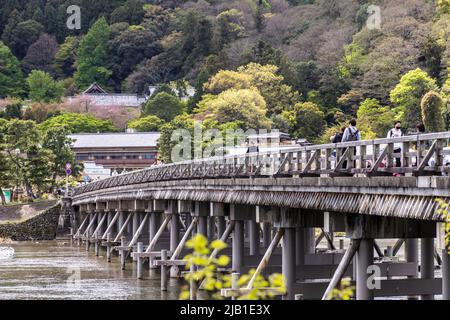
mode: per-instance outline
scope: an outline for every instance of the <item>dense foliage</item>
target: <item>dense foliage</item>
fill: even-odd
[[[394,120],[401,120],[405,131],[413,131],[418,122],[425,122],[429,130],[449,128],[450,108],[450,6],[448,0],[365,1],[339,0],[243,0],[150,0],[44,0],[20,1],[5,0],[0,9],[0,99],[29,99],[34,102],[57,104],[63,95],[76,95],[95,81],[110,91],[150,95],[149,86],[159,86],[142,110],[141,119],[132,113],[95,111],[85,103],[78,104],[86,110],[71,110],[74,106],[58,105],[43,118],[55,125],[60,120],[67,123],[67,115],[61,116],[61,112],[86,112],[95,117],[110,117],[115,127],[120,130],[129,127],[138,130],[163,130],[163,140],[169,142],[171,133],[179,126],[195,120],[205,121],[204,127],[255,129],[274,128],[289,132],[295,138],[306,138],[313,142],[324,142],[351,118],[359,118],[359,127],[365,138],[385,137]],[[72,30],[66,27],[67,9],[71,4],[81,7],[81,30]],[[367,23],[369,5],[379,5],[381,10],[381,28],[372,28]],[[8,103],[0,104],[0,116],[7,114],[12,118],[28,111],[26,102],[22,111]],[[196,88],[195,96],[186,95],[188,87]],[[116,128],[95,124],[102,127],[101,131]],[[431,110],[441,110],[434,119]],[[161,157],[169,161],[168,150]],[[71,129],[89,130],[77,125]]]

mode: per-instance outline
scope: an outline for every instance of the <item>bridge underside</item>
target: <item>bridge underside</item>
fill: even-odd
[[[72,204],[77,205],[100,202],[126,200],[176,200],[238,204],[258,206],[268,206],[320,211],[324,211],[388,217],[442,221],[442,216],[438,211],[437,199],[450,201],[450,177],[353,177],[349,178],[341,177],[332,178],[328,177],[318,178],[272,178],[242,179],[209,179],[187,180],[156,182],[104,189],[100,192],[88,193],[74,197]]]

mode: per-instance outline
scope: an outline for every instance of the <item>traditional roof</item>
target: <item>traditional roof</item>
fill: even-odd
[[[105,94],[107,93],[97,82],[93,82],[83,93],[84,94]]]
[[[75,149],[86,148],[112,148],[147,147],[157,148],[157,141],[161,134],[157,132],[150,132],[148,133],[109,133],[87,134],[75,134],[68,136],[75,141],[71,147]]]

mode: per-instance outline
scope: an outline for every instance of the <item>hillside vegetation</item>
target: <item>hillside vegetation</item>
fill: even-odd
[[[203,120],[205,128],[276,128],[313,141],[324,141],[346,121],[357,116],[365,138],[384,137],[395,119],[402,120],[405,128],[413,129],[420,120],[429,123],[428,130],[449,129],[448,100],[450,96],[450,0],[266,0],[200,0],[196,1],[166,0],[145,1],[141,0],[3,0],[0,10],[0,98],[16,101],[27,98],[39,103],[30,114],[20,116],[40,122],[59,114],[53,110],[37,120],[35,111],[45,105],[59,103],[62,95],[72,95],[86,89],[94,80],[111,91],[145,94],[149,85],[158,85],[159,89],[143,109],[141,118],[132,121],[130,127],[160,129],[168,134],[176,127],[190,128],[192,120]],[[79,5],[81,9],[81,30],[70,30],[66,27],[67,9],[71,5]],[[366,25],[370,4],[380,7],[381,28],[372,29]],[[190,85],[197,89],[196,95],[187,102],[176,99]],[[437,111],[440,119],[423,118],[427,108]],[[431,91],[437,95],[423,102],[422,98]]]

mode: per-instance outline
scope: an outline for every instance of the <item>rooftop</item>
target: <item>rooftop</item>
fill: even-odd
[[[156,132],[149,132],[147,133],[108,133],[86,134],[74,134],[69,136],[70,138],[75,140],[75,141],[72,147],[75,148],[100,148],[123,147],[157,147],[157,141],[160,137],[160,133]]]

